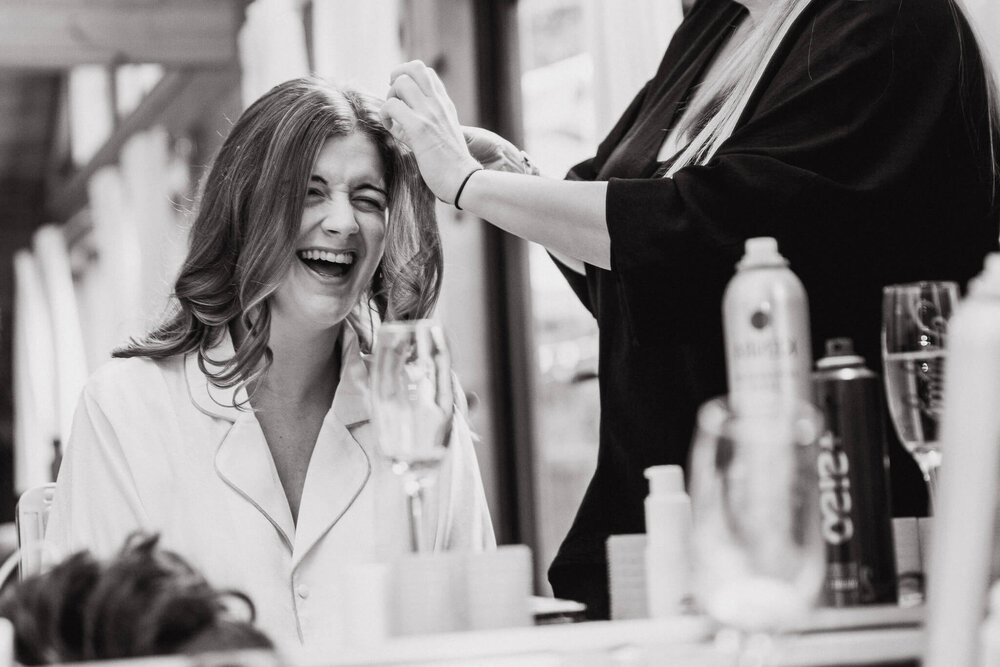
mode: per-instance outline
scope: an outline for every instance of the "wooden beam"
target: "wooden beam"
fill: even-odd
[[[51,219],[66,220],[76,213],[87,203],[87,183],[97,170],[104,166],[117,162],[121,150],[130,136],[154,126],[161,126],[174,135],[184,134],[193,126],[213,114],[224,114],[222,100],[229,96],[240,80],[239,68],[234,67],[168,72],[156,87],[151,90],[133,113],[123,119],[111,136],[88,163],[61,182],[50,183],[46,199],[46,210]]]
[[[246,0],[3,0],[0,4],[0,67],[29,68],[64,68],[80,64],[121,63],[161,63],[173,67],[216,65],[234,62],[237,56],[237,34],[242,21]]]

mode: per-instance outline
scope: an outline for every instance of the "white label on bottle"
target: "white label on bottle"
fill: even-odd
[[[727,365],[730,394],[737,395],[772,393],[807,400],[811,399],[811,353],[804,302],[795,303],[784,294],[775,304],[777,296],[768,289],[758,290],[759,285],[747,284],[742,296],[738,293],[730,294],[726,308],[726,323]]]

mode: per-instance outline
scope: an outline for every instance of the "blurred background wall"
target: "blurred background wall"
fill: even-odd
[[[202,174],[241,109],[275,83],[310,72],[383,96],[392,66],[417,57],[438,69],[465,123],[487,126],[523,145],[547,174],[557,176],[590,155],[636,91],[652,75],[682,13],[682,0],[79,0],[1,0],[0,13],[0,521],[11,520],[14,501],[22,490],[51,479],[82,382],[123,341],[146,330],[167,308],[172,281],[186,249],[187,229]],[[449,332],[457,371],[469,392],[488,497],[501,541],[533,545],[540,592],[545,590],[543,572],[567,529],[594,467],[597,444],[596,328],[542,251],[444,205],[439,210],[446,260],[444,292],[438,314]],[[966,0],[987,44],[1000,52],[1000,10],[994,0]]]

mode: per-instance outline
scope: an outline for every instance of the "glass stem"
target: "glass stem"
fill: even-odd
[[[937,513],[938,491],[938,465],[921,465],[921,467],[924,479],[927,485],[928,493],[928,512],[929,516],[933,516]]]
[[[417,480],[410,479],[406,484],[407,502],[409,511],[410,523],[410,529],[411,551],[417,553],[424,551],[423,544],[423,502],[424,486]]]

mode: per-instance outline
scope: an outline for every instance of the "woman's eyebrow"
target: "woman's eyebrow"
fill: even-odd
[[[377,184],[365,181],[357,185],[358,189],[372,189],[387,197],[388,195],[386,190],[381,186]]]
[[[356,186],[356,189],[371,189],[376,191],[384,196],[388,196],[386,189],[382,186],[373,182],[364,181]],[[310,183],[317,182],[327,187],[329,184],[327,180],[318,174],[312,174],[310,177]]]

